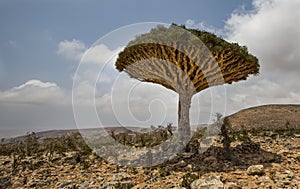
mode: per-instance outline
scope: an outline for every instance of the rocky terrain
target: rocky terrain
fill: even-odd
[[[194,189],[199,188],[203,189],[224,188],[230,189],[245,188],[300,188],[300,130],[296,121],[299,117],[299,111],[298,114],[287,120],[296,127],[278,126],[276,130],[268,129],[257,130],[254,126],[249,129],[244,129],[231,135],[232,140],[230,158],[226,158],[222,142],[222,136],[218,136],[211,146],[202,153],[198,153],[186,151],[170,157],[169,161],[157,166],[148,168],[134,168],[117,166],[100,158],[91,152],[76,133],[47,140],[41,144],[37,144],[34,135],[27,136],[26,140],[18,145],[8,144],[1,144],[0,169],[0,188],[114,188],[190,188]],[[258,120],[265,115],[257,116]],[[37,149],[32,146],[39,146]]]

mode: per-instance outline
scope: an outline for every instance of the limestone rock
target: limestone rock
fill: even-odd
[[[221,182],[220,177],[216,176],[211,176],[207,177],[203,179],[199,179],[194,181],[191,185],[191,189],[224,189],[224,184]]]
[[[253,165],[249,167],[248,166],[247,173],[249,175],[263,175],[265,173],[264,166],[262,165]]]
[[[242,188],[235,183],[233,182],[229,182],[225,184],[225,189],[240,189]]]

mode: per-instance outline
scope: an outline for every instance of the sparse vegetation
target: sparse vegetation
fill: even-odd
[[[1,143],[0,154],[2,156],[11,156],[11,172],[14,173],[18,172],[19,170],[23,170],[27,167],[32,170],[36,168],[40,167],[42,162],[38,162],[34,164],[31,159],[25,161],[26,157],[37,157],[44,156],[48,159],[48,163],[52,163],[56,161],[55,154],[64,155],[69,152],[76,152],[73,157],[69,162],[76,164],[79,163],[86,169],[90,166],[88,161],[86,160],[88,155],[92,154],[92,150],[88,146],[82,138],[79,133],[76,132],[53,138],[47,138],[40,141],[34,132],[31,133],[27,133],[25,140],[21,141],[14,141],[7,143]]]
[[[241,187],[249,188],[248,184],[252,183],[251,188],[258,188],[253,178],[244,177],[246,173],[246,168],[252,165],[262,164],[266,167],[265,172],[270,179],[262,182],[266,185],[271,182],[272,188],[281,188],[283,184],[295,189],[300,180],[295,176],[298,172],[300,160],[299,151],[299,125],[292,120],[285,120],[283,124],[274,128],[266,127],[249,127],[245,124],[241,124],[238,128],[232,126],[230,120],[217,116],[214,124],[209,127],[201,127],[196,130],[191,140],[184,150],[186,150],[173,155],[170,160],[154,167],[144,168],[132,168],[124,166],[119,166],[103,159],[92,152],[79,133],[68,133],[64,135],[47,139],[39,138],[36,133],[27,133],[23,141],[11,141],[3,140],[0,144],[1,165],[0,172],[0,188],[40,187],[57,188],[57,183],[68,184],[65,180],[70,178],[68,173],[72,173],[78,178],[85,174],[82,182],[73,178],[69,187],[78,188],[84,185],[88,174],[97,174],[100,179],[92,181],[88,186],[112,186],[122,188],[130,188],[136,185],[143,189],[147,184],[155,188],[165,188],[182,187],[189,188],[193,181],[200,178],[205,179],[210,173],[221,175],[221,181],[238,179]],[[148,146],[161,143],[177,133],[173,131],[173,126],[169,123],[167,127],[159,126],[151,126],[152,130],[148,133],[129,132],[121,134],[120,130],[112,131],[111,136],[127,145],[142,147],[146,151]],[[149,166],[155,161],[155,150],[150,150],[142,157]],[[118,156],[113,153],[115,149],[111,149],[110,155],[123,165],[128,165],[132,162],[125,157]],[[218,139],[202,153],[198,153],[201,146],[212,142],[211,137],[219,133]],[[107,183],[107,177],[117,179],[112,183]],[[171,147],[162,145],[163,150]],[[242,178],[234,170],[242,173]],[[225,151],[228,146],[231,154]],[[107,140],[104,136],[101,140]],[[222,147],[221,138],[224,146]]]
[[[116,134],[114,130],[110,131],[110,136],[115,140],[124,145],[139,147],[152,147],[160,144],[165,141],[169,139],[173,134],[172,130],[173,128],[171,123],[170,123],[165,127],[161,126],[157,127],[157,128],[151,125],[152,131],[144,133],[128,131],[129,132],[123,132]]]
[[[188,189],[192,189],[191,188],[190,186],[192,182],[199,178],[199,175],[198,175],[191,173],[186,173],[186,174],[182,176],[182,181],[180,185],[182,187],[184,187]]]
[[[115,176],[114,187],[125,188],[130,188],[136,185],[143,183],[151,184],[156,183],[154,188],[158,186],[157,182],[161,182],[158,187],[163,187],[165,183],[168,183],[173,186],[190,188],[192,182],[200,178],[205,178],[205,175],[213,172],[224,175],[231,174],[232,170],[238,169],[241,171],[247,166],[259,164],[263,164],[268,167],[274,163],[279,164],[284,161],[294,165],[300,162],[299,155],[289,153],[283,151],[284,154],[278,156],[277,144],[283,148],[299,150],[298,146],[293,146],[288,142],[292,137],[295,143],[299,136],[294,133],[298,130],[291,125],[287,127],[285,123],[281,129],[277,128],[273,130],[269,130],[261,128],[252,131],[241,125],[240,129],[235,132],[231,126],[222,128],[226,120],[219,117],[211,128],[207,127],[199,128],[195,131],[190,143],[186,147],[185,152],[194,152],[192,153],[180,153],[165,163],[154,167],[146,168],[138,168],[134,169],[127,167],[120,166],[104,161],[98,156],[92,153],[91,149],[85,144],[79,133],[69,133],[59,137],[44,139],[38,138],[35,133],[27,133],[26,138],[20,141],[1,143],[0,155],[5,156],[9,159],[1,163],[9,172],[8,176],[0,176],[0,186],[5,188],[16,185],[14,179],[18,178],[26,172],[26,174],[36,173],[48,175],[56,168],[57,172],[66,171],[73,171],[82,174],[99,173],[103,178],[107,176],[114,177],[114,174],[130,174],[130,177]],[[171,123],[168,127],[158,126],[159,127],[152,126],[152,130],[146,135],[146,133],[124,133],[110,132],[114,139],[120,138],[126,145],[139,146],[145,146],[151,144],[158,144],[168,139],[165,134],[169,137],[178,133],[174,132]],[[210,146],[205,152],[196,154],[203,144],[212,136],[221,131],[219,138],[227,139],[231,153],[226,159],[226,149],[221,147],[220,139],[216,142],[219,144]],[[266,170],[266,174],[272,182],[277,183],[279,179],[278,169],[270,167],[270,171]],[[149,150],[146,157],[149,165],[152,165],[152,157],[154,152]],[[128,164],[129,160],[116,155],[117,160],[124,165]],[[268,145],[272,145],[274,149],[272,153],[264,150]],[[51,186],[46,183],[35,183],[30,186]],[[29,187],[28,181],[24,178],[20,183]],[[104,181],[93,181],[99,185],[99,182],[105,186]],[[251,142],[256,131],[255,142]],[[282,155],[290,159],[280,159]],[[98,172],[101,166],[103,168],[102,172]],[[181,182],[177,183],[172,183],[176,180]],[[35,146],[28,148],[32,143]],[[163,182],[170,179],[172,182]],[[264,142],[260,144],[257,139]],[[297,178],[290,175],[291,179]],[[237,176],[234,173],[230,176]],[[230,146],[231,142],[235,144]],[[53,187],[54,180],[51,185]],[[271,139],[276,136],[274,140]],[[281,174],[288,174],[284,172]]]
[[[231,160],[232,151],[231,150],[230,144],[232,141],[231,137],[229,135],[230,123],[229,123],[227,118],[225,118],[222,125],[221,130],[221,136],[223,137],[222,141],[224,149],[224,155],[226,159]]]
[[[159,174],[161,177],[165,177],[169,175],[170,175],[169,169],[168,171],[166,168],[159,168]]]

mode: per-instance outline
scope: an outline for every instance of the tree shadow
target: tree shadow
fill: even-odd
[[[217,146],[211,146],[204,152],[199,154],[195,153],[183,153],[179,154],[173,158],[157,167],[163,168],[169,171],[182,171],[201,172],[202,174],[210,172],[230,172],[239,169],[246,169],[252,165],[262,164],[266,167],[271,166],[271,163],[278,163],[282,161],[282,157],[274,153],[265,150],[260,147],[260,144],[249,140],[250,141],[245,141],[238,145],[234,147],[230,147],[230,158],[226,155],[227,151],[223,147]]]

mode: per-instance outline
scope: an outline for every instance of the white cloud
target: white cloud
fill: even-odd
[[[115,60],[118,54],[121,50],[123,48],[118,48],[113,50],[109,49],[106,45],[102,44],[98,44],[100,45],[96,45],[88,49],[87,50],[84,55],[82,61],[83,63],[102,64],[108,63],[111,59]]]
[[[56,83],[46,82],[42,82],[39,80],[30,80],[25,83],[17,87],[14,88],[16,89],[20,89],[25,88],[29,86],[44,88],[53,87],[57,87],[57,84]]]
[[[250,77],[247,81],[238,82],[231,85],[226,85],[227,93],[227,106],[226,115],[228,115],[248,107],[272,103],[300,103],[300,77],[299,73],[300,65],[300,48],[298,44],[300,44],[300,1],[294,0],[289,1],[275,0],[254,0],[253,3],[254,10],[248,11],[241,9],[236,10],[232,13],[230,18],[226,21],[224,29],[216,29],[207,25],[203,22],[197,23],[193,20],[186,20],[186,26],[188,27],[201,29],[219,34],[227,39],[228,41],[237,42],[248,47],[250,52],[258,57],[261,65],[260,74],[254,77]],[[214,99],[215,104],[220,107],[215,107],[213,113],[217,111],[222,111],[221,105],[224,100],[224,97],[219,99]],[[200,93],[201,96],[205,95],[206,102],[209,102],[209,94],[205,91]],[[206,103],[202,109],[209,109],[209,104],[210,103]]]
[[[105,44],[98,44],[93,46],[89,48],[87,48],[85,44],[78,40],[74,39],[70,41],[66,40],[62,41],[58,44],[58,48],[57,53],[62,56],[70,60],[77,61],[82,61],[82,63],[93,64],[104,64],[111,60],[113,57],[114,61],[117,56],[118,52],[119,52],[123,49],[121,47],[112,50],[108,48]]]
[[[244,45],[247,45],[251,52],[257,55],[260,60],[264,72],[278,72],[278,75],[284,71],[287,72],[298,72],[300,68],[299,58],[300,60],[300,49],[299,45],[300,41],[300,1],[296,0],[285,1],[281,0],[269,0],[265,1],[259,0],[253,0],[254,11],[241,13],[234,12],[227,21],[225,27],[227,30],[228,39],[232,41],[236,41]]]
[[[300,43],[300,1],[296,0],[285,1],[281,0],[253,0],[253,4],[254,10],[251,11],[239,10],[232,13],[230,18],[226,21],[224,31],[226,31],[226,39],[247,46],[250,52],[258,57],[261,67],[259,76],[251,77],[246,81],[237,83],[232,85],[226,85],[227,89],[228,98],[227,115],[242,109],[253,106],[272,103],[300,103],[300,77],[299,73],[300,65],[300,48],[298,44]]]
[[[86,48],[85,44],[78,40],[74,39],[70,41],[66,40],[62,41],[58,44],[58,48],[57,52],[60,56],[61,55],[70,60],[79,61],[80,61],[81,58],[83,54],[86,49]]]
[[[264,104],[289,104],[300,103],[300,91],[299,84],[285,85],[285,82],[290,81],[288,80],[292,78],[286,79],[286,78],[279,81],[275,81],[269,78],[264,78],[258,77],[256,78],[252,78],[248,81],[238,83],[231,85],[227,85],[228,103],[227,114],[231,114],[243,109]]]
[[[70,104],[70,96],[66,91],[62,89],[54,83],[48,82],[44,82],[37,80],[30,80],[23,84],[5,91],[0,91],[0,103],[17,104],[45,104],[50,105],[57,104],[61,105]]]

